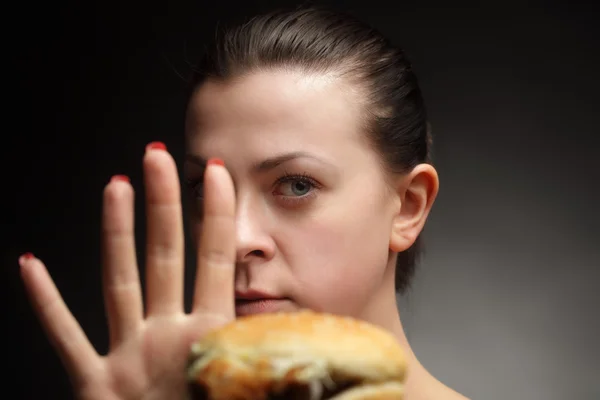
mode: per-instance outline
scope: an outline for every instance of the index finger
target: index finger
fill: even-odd
[[[233,320],[235,316],[234,287],[235,257],[236,242],[235,231],[235,192],[232,179],[221,160],[213,159],[208,161],[204,176],[204,207],[201,232],[198,239],[197,254],[197,268],[193,308],[193,312],[204,312],[221,316]]]

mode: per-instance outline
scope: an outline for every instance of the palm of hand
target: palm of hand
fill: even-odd
[[[235,319],[233,286],[235,258],[235,198],[232,180],[224,167],[208,165],[205,174],[205,194],[202,226],[198,225],[198,262],[192,311],[187,315],[183,308],[183,227],[177,169],[171,156],[160,148],[148,148],[144,160],[148,230],[147,236],[146,291],[143,297],[139,281],[133,231],[133,189],[125,179],[113,179],[107,186],[104,193],[103,226],[103,284],[110,338],[110,349],[107,355],[98,354],[65,304],[42,262],[30,255],[20,258],[22,277],[34,309],[69,374],[76,397],[83,400],[183,399],[187,398],[186,371],[191,344],[209,330]]]
[[[204,334],[209,328],[220,325],[222,321],[201,316],[174,316],[147,321],[147,324],[137,336],[122,344],[103,359],[103,366],[93,378],[79,385],[77,397],[83,400],[142,399],[186,399],[187,385],[185,379],[185,371],[190,351],[190,344]]]

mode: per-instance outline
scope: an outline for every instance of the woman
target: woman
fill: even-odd
[[[76,396],[82,399],[149,399],[182,398],[185,386],[183,373],[190,343],[212,328],[242,315],[307,308],[357,317],[379,325],[394,333],[409,355],[410,367],[406,390],[406,399],[464,399],[430,375],[416,358],[404,334],[394,295],[410,284],[420,234],[438,191],[438,175],[428,162],[430,141],[425,109],[415,77],[405,56],[374,30],[349,17],[319,9],[305,8],[259,16],[246,24],[232,28],[219,38],[195,71],[186,120],[186,178],[193,205],[193,224],[198,245],[198,261],[193,310],[187,315],[183,308],[184,239],[177,168],[163,143],[150,143],[143,159],[145,178],[148,226],[145,305],[138,277],[133,231],[133,191],[126,176],[114,176],[104,191],[103,229],[104,245],[104,289],[110,332],[110,352],[100,357],[68,310],[41,261],[30,254],[21,257],[22,275],[35,309],[71,377]]]

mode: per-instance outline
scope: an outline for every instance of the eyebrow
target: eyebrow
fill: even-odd
[[[265,172],[273,169],[286,162],[300,158],[309,158],[323,163],[330,164],[325,161],[307,152],[289,152],[291,153],[286,153],[273,157],[268,158],[254,165],[252,169],[257,172]],[[207,160],[202,157],[188,153],[186,156],[186,160],[204,168],[206,168]]]

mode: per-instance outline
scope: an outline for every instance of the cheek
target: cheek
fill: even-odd
[[[366,302],[369,295],[379,288],[387,265],[389,250],[389,225],[382,215],[374,215],[372,205],[354,203],[350,208],[337,207],[304,221],[286,234],[290,242],[281,243],[282,250],[293,275],[299,302],[305,307],[339,313],[349,313]]]

